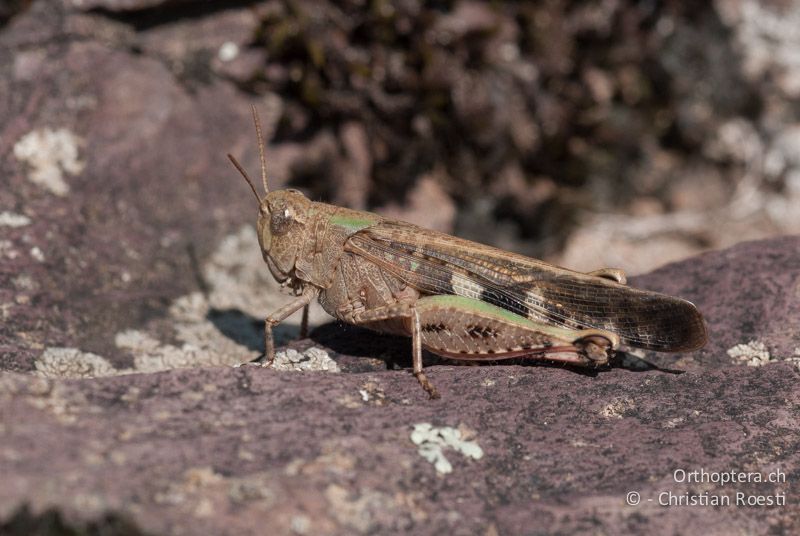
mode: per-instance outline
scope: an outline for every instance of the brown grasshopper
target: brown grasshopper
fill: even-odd
[[[613,268],[587,273],[575,272],[534,259],[373,214],[311,201],[297,190],[268,190],[263,140],[257,112],[253,106],[265,195],[261,199],[251,179],[232,155],[227,156],[249,184],[260,205],[257,226],[262,255],[275,279],[292,290],[296,298],[265,318],[265,354],[268,366],[275,358],[272,327],[303,307],[305,328],[309,303],[316,297],[326,312],[343,321],[382,332],[412,336],[413,373],[432,399],[440,395],[423,372],[422,349],[458,360],[497,360],[525,356],[584,366],[604,366],[620,344],[659,351],[690,351],[704,346],[707,337],[703,319],[693,304],[679,298],[626,286],[625,273]]]

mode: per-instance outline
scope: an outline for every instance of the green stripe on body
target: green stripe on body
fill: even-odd
[[[468,312],[473,312],[482,316],[491,318],[530,330],[549,335],[555,338],[571,342],[577,338],[580,331],[552,326],[531,320],[486,302],[466,297],[455,295],[436,295],[423,297],[416,302],[417,311],[423,312],[428,307],[450,308]]]
[[[342,227],[351,232],[356,232],[369,227],[376,223],[381,219],[377,216],[366,213],[346,214],[339,213],[331,216],[330,221],[331,224]]]

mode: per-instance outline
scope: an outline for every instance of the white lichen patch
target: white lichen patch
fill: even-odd
[[[155,351],[160,346],[160,342],[147,334],[137,330],[127,330],[122,332],[117,333],[115,337],[115,344],[118,348],[127,349],[135,351],[148,352]]]
[[[209,287],[208,297],[209,305],[220,310],[237,309],[249,315],[257,318],[261,317],[275,305],[267,296],[275,296],[280,289],[264,266],[263,260],[255,231],[251,226],[244,226],[236,233],[224,238],[204,268],[203,275]],[[264,289],[263,292],[254,292],[254,289]]]
[[[199,322],[177,322],[174,327],[177,338],[186,346],[226,356],[217,362],[208,364],[219,364],[230,365],[250,361],[258,357],[260,353],[240,344],[221,332],[217,325],[205,319]],[[243,337],[248,334],[238,334]]]
[[[139,372],[147,373],[182,368],[191,368],[196,367],[223,364],[217,362],[217,356],[190,345],[185,345],[178,347],[171,345],[165,345],[158,348],[157,352],[136,355],[134,358],[134,369]]]
[[[182,345],[163,344],[146,333],[135,330],[128,330],[117,334],[114,341],[118,348],[130,351],[134,357],[134,372],[154,372],[179,368],[188,368],[202,366],[231,366],[256,358],[257,354],[236,343],[217,331],[215,326],[209,322],[195,325],[182,325],[177,328],[179,338],[183,341]]]
[[[675,417],[669,419],[661,425],[665,428],[670,429],[674,429],[685,421],[685,417]]]
[[[237,44],[233,42],[228,41],[221,45],[218,51],[218,57],[220,61],[227,62],[234,60],[239,54],[239,48]]]
[[[64,178],[65,174],[76,175],[83,170],[84,164],[79,158],[79,148],[83,142],[80,138],[69,130],[64,128],[54,130],[47,127],[29,132],[14,144],[13,152],[16,158],[29,167],[27,175],[31,181],[56,195],[65,196],[69,191],[69,186]]]
[[[31,219],[24,215],[14,213],[6,211],[0,213],[0,226],[15,228],[26,226],[31,224]]]
[[[226,288],[239,297],[247,295],[243,289],[234,292],[236,277],[219,267],[219,263],[227,264],[228,269],[245,271],[240,257],[236,262],[236,248],[232,244],[237,242],[229,236],[222,244],[206,267],[210,289],[208,298],[198,291],[175,299],[168,312],[174,323],[175,335],[182,345],[164,344],[142,331],[130,330],[117,334],[115,342],[118,347],[130,351],[134,357],[134,367],[137,372],[151,372],[171,369],[204,366],[231,366],[255,360],[261,353],[251,349],[253,343],[257,343],[261,339],[248,321],[229,326],[228,334],[222,332],[219,325],[227,323],[224,318],[218,318],[215,324],[208,317],[213,309],[223,310],[230,309],[242,310],[242,302],[237,303],[235,299],[224,299],[224,292],[219,292],[219,288]],[[230,337],[231,332],[236,334],[235,340]],[[247,346],[236,341],[248,341]],[[263,263],[260,257],[255,261]],[[250,270],[256,272],[256,265]]]
[[[762,366],[768,363],[773,359],[764,343],[758,340],[754,340],[743,344],[738,344],[727,350],[727,354],[732,358],[736,360],[740,363],[749,366]]]
[[[446,448],[452,449],[469,458],[477,460],[483,458],[483,451],[476,441],[463,440],[461,430],[450,427],[435,427],[430,423],[424,422],[415,424],[410,437],[412,442],[418,446],[418,452],[421,456],[434,465],[435,470],[441,474],[447,474],[453,471],[452,465],[443,453]]]
[[[312,525],[311,520],[308,516],[301,514],[293,516],[290,521],[290,530],[294,533],[300,535],[304,535],[309,533]]]
[[[17,290],[24,291],[34,292],[38,290],[39,286],[37,282],[28,274],[23,273],[14,277],[11,281],[13,285]]]
[[[40,248],[36,246],[34,246],[29,252],[32,258],[38,262],[44,262],[45,258],[44,254]]]
[[[605,406],[601,410],[601,415],[607,418],[622,418],[625,413],[631,411],[636,407],[634,401],[629,398],[626,397],[622,398],[617,398]]]
[[[312,347],[302,352],[292,349],[287,349],[276,352],[275,359],[272,366],[275,370],[290,371],[311,371],[340,372],[338,364],[330,357],[328,353],[320,348]]]
[[[84,352],[74,348],[51,347],[46,349],[40,357],[34,363],[37,373],[42,376],[50,378],[89,378],[115,375],[119,372],[104,358],[96,354]]]
[[[19,253],[14,247],[13,243],[9,240],[0,240],[0,257],[14,260],[19,254]]]

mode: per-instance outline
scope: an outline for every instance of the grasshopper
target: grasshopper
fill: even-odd
[[[273,363],[275,352],[272,327],[303,307],[302,337],[307,327],[308,305],[316,298],[327,313],[339,320],[385,333],[406,335],[412,338],[413,374],[432,399],[440,396],[423,371],[422,350],[458,360],[498,360],[526,356],[592,368],[606,364],[621,344],[659,351],[689,351],[703,347],[707,338],[703,318],[692,303],[679,298],[627,286],[623,271],[608,268],[582,274],[517,254],[361,211],[311,201],[296,189],[269,191],[262,133],[256,107],[252,109],[258,141],[264,194],[261,198],[248,174],[230,153],[228,157],[247,182],[259,203],[257,230],[262,255],[273,277],[294,293],[294,300],[265,317],[264,341],[266,365]]]

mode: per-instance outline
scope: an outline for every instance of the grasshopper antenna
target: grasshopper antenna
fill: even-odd
[[[227,156],[234,166],[240,173],[245,179],[249,185],[260,205],[261,203],[261,199],[258,194],[254,186],[254,184],[244,169],[235,158],[232,154],[228,153]]]
[[[251,105],[251,109],[256,130],[258,143],[262,178],[262,182],[264,187],[265,193],[269,192],[267,180],[266,164],[262,131],[259,117],[255,105]]]

